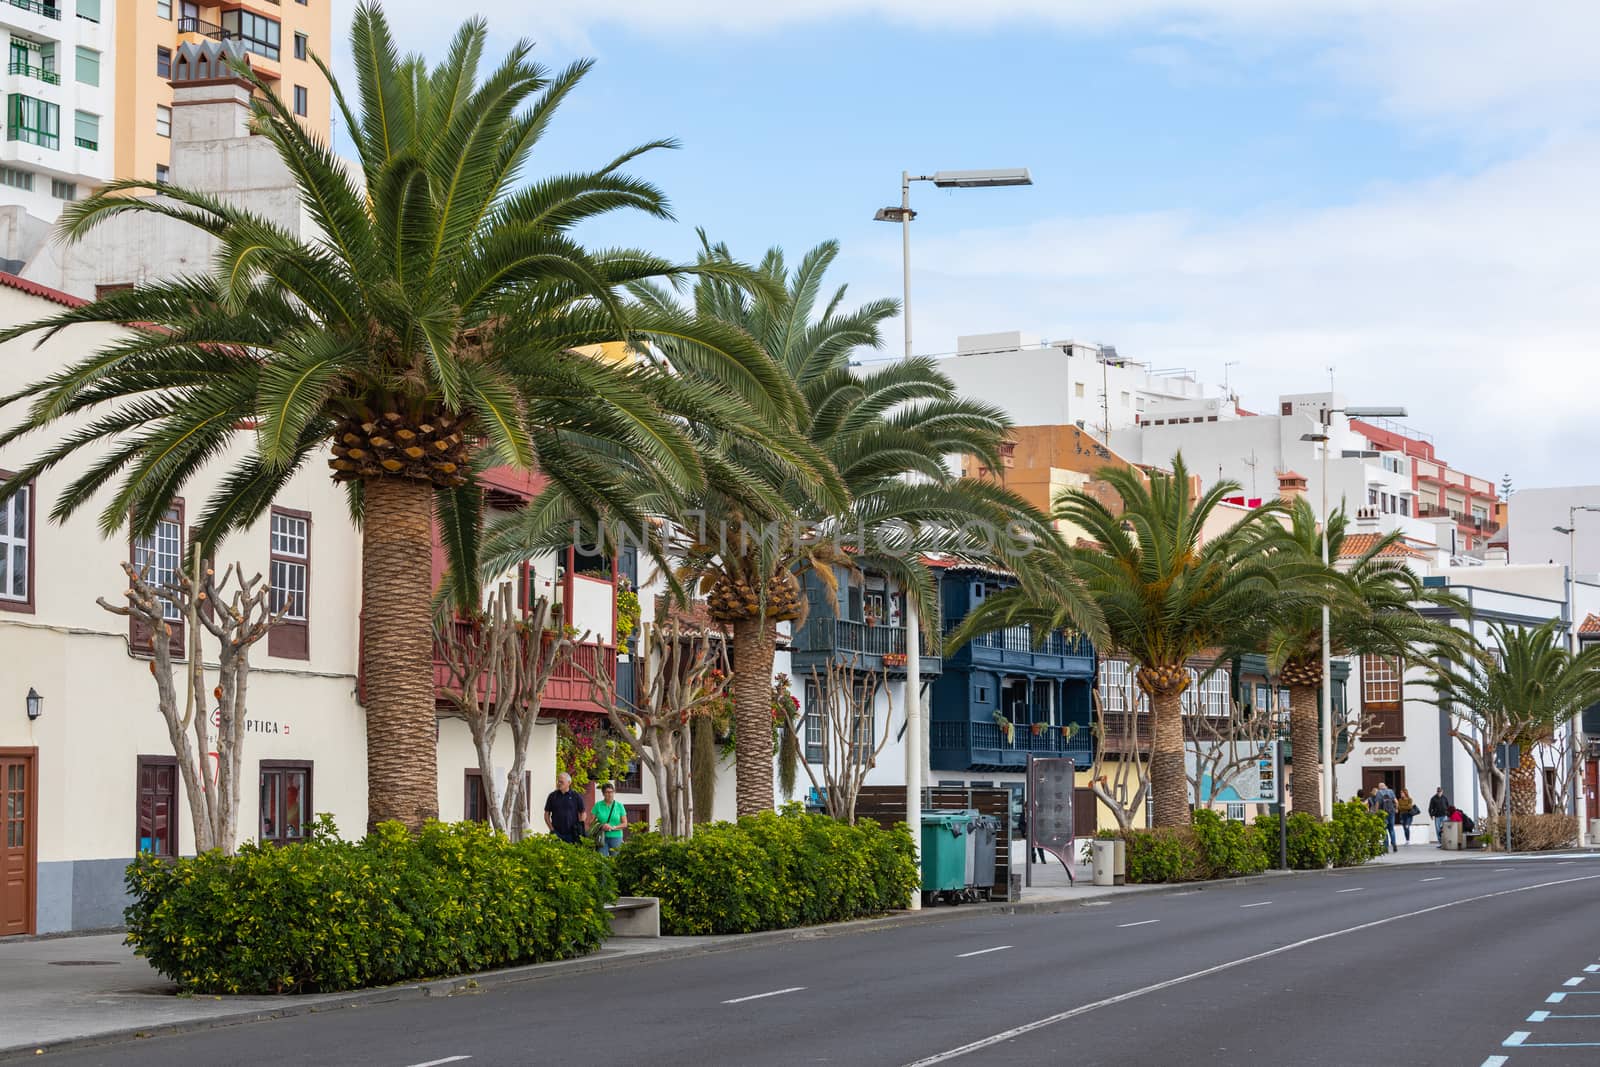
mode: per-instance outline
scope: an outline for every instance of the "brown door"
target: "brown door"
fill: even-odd
[[[1585,774],[1585,791],[1587,803],[1587,817],[1592,820],[1600,817],[1600,762],[1592,759],[1586,763]]]
[[[1368,795],[1381,784],[1387,784],[1397,795],[1404,788],[1405,782],[1404,768],[1388,766],[1378,767],[1368,766],[1362,768],[1362,788]]]
[[[0,749],[0,936],[35,933],[37,790],[35,778],[35,749]]]
[[[1090,839],[1095,837],[1098,827],[1098,800],[1091,788],[1075,787],[1073,793],[1073,817],[1075,838]]]

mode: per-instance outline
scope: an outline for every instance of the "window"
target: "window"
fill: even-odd
[[[52,179],[51,195],[57,199],[67,201],[75,201],[77,197],[77,189],[75,183]]]
[[[1121,391],[1120,398],[1121,406],[1126,407],[1131,406],[1131,394],[1127,391]]]
[[[259,841],[263,844],[287,844],[304,839],[311,819],[312,791],[312,763],[306,762],[262,760],[260,766]]]
[[[294,34],[293,49],[293,57],[298,60],[303,60],[307,59],[308,53],[308,39],[306,34],[297,32]]]
[[[176,759],[170,756],[137,756],[137,811],[136,849],[138,853],[164,857],[175,857],[178,853],[178,828],[179,808],[177,800],[178,769]]]
[[[59,148],[59,107],[55,104],[36,99],[19,93],[9,95],[8,110],[7,140],[20,141],[52,149]]]
[[[1097,686],[1101,709],[1105,712],[1126,712],[1130,710],[1145,712],[1149,710],[1148,697],[1136,686],[1137,670],[1124,660],[1106,659],[1100,662]]]
[[[1231,711],[1230,671],[1222,669],[1215,670],[1202,679],[1199,670],[1188,667],[1189,686],[1183,693],[1180,699],[1182,713],[1190,715],[1201,714],[1211,717],[1228,717]]]
[[[78,17],[97,23],[101,20],[101,0],[77,0],[76,11]]]
[[[34,187],[34,176],[32,172],[7,166],[0,166],[0,182],[7,186],[27,191],[32,191]]]
[[[1363,734],[1363,739],[1384,740],[1399,740],[1405,737],[1402,699],[1403,675],[1400,661],[1393,657],[1368,655],[1362,657],[1362,691],[1363,715],[1366,725]]]
[[[294,114],[303,117],[308,116],[308,91],[305,86],[294,85],[293,100]]]
[[[95,86],[99,86],[100,52],[79,45],[76,50],[76,78],[79,83]]]
[[[465,772],[463,820],[484,823],[490,822],[488,793],[484,786],[481,770],[469,767]],[[521,796],[521,814],[524,824],[528,823],[530,815],[531,772],[525,772]]]
[[[172,49],[162,46],[157,46],[156,53],[156,71],[159,77],[170,78],[172,71]]]
[[[156,6],[158,17],[168,20],[172,20],[172,7],[171,0],[156,0]]]
[[[159,185],[168,183],[170,171],[168,165],[157,164],[155,170],[155,182]]]
[[[1410,507],[1410,496],[1399,496],[1400,513],[1404,516],[1410,516],[1411,512]]]
[[[803,739],[805,760],[809,763],[820,763],[824,758],[823,700],[820,688],[815,680],[806,680],[804,688],[804,700]]]
[[[282,621],[270,630],[268,636],[268,655],[304,660],[309,657],[308,627],[309,605],[309,514],[274,507],[270,517],[269,609],[276,614],[282,612]]]
[[[90,150],[98,150],[99,128],[99,115],[78,111],[74,115],[74,128],[75,146]]]
[[[156,112],[156,131],[159,137],[171,138],[172,133],[171,127],[172,117],[172,111],[170,107],[165,105],[157,105]]]
[[[34,534],[32,500],[32,485],[26,485],[0,507],[0,610],[31,612],[33,605],[33,560],[31,551]],[[8,477],[5,472],[0,472],[0,483]]]
[[[1085,385],[1081,382],[1074,383],[1074,396],[1077,398],[1083,398],[1085,395]]]
[[[225,38],[240,40],[245,49],[275,61],[279,59],[280,24],[276,21],[246,10],[236,9],[221,12],[220,23]]]
[[[134,538],[132,564],[149,582],[158,587],[174,585],[177,579],[182,557],[181,512],[174,510],[158,521],[152,533]],[[164,618],[170,622],[179,620],[178,608],[169,599],[162,598]]]

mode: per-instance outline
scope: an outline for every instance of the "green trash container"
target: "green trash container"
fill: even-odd
[[[959,894],[966,889],[969,811],[933,811],[922,814],[921,845],[922,890],[925,895],[943,893]]]

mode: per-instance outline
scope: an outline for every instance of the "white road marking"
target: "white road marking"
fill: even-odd
[[[1444,876],[1435,876],[1432,877],[1420,879],[1421,882],[1430,882],[1434,881],[1443,880]]]
[[[1558,1004],[1565,1000],[1567,993],[1556,992],[1549,995],[1546,1000],[1546,1003],[1554,1004]]]
[[[1503,872],[1516,870],[1518,868],[1510,867],[1502,867],[1493,869],[1493,871],[1498,872]]]
[[[1083,902],[1078,906],[1085,907],[1089,907],[1106,906],[1111,902],[1101,900],[1103,901],[1089,901]]]
[[[808,987],[790,987],[784,989],[736,998],[724,1000],[722,1004],[735,1004],[801,991]]]
[[[410,1067],[439,1067],[441,1065],[468,1060],[472,1058],[470,1055],[456,1055],[428,1061],[421,1063],[410,1065]]]
[[[1141,926],[1160,922],[1162,920],[1156,919],[1142,921],[1124,924],[1118,924],[1118,928],[1125,928]]]
[[[1567,979],[1563,986],[1572,987],[1577,986],[1581,984],[1585,981],[1585,977],[1580,976]]]
[[[1412,919],[1451,907],[1539,889],[1600,879],[1600,875],[1587,875],[1524,886],[1458,899],[1307,938],[1075,1007],[912,1062],[905,1067],[929,1067],[1014,1040],[1029,1033],[1108,1007],[1338,937]]]
[[[1550,1015],[1550,1011],[1542,1010],[1532,1012],[1526,1021],[1532,1023],[1537,1023],[1545,1021]]]
[[[1584,968],[1585,972],[1590,973],[1600,972],[1600,964],[1591,964]]]
[[[1508,1062],[1509,1057],[1502,1055],[1496,1055],[1487,1058],[1480,1067],[1501,1067]]]
[[[1273,903],[1273,901],[1264,901],[1244,905],[1240,905],[1240,908],[1252,908],[1269,905]]]
[[[1515,1031],[1502,1044],[1506,1047],[1513,1047],[1520,1046],[1527,1038],[1531,1036],[1531,1032],[1523,1031]]]
[[[967,958],[1010,949],[1014,946],[1005,945],[959,954],[955,958]]]
[[[1363,887],[1354,887],[1345,889],[1337,890],[1336,893],[1345,893],[1361,891],[1365,888]]]

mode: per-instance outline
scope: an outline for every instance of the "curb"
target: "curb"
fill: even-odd
[[[108,1031],[93,1035],[0,1048],[0,1063],[46,1054],[92,1048],[130,1040],[164,1037],[408,999],[470,995],[494,988],[655,962],[699,957],[771,945],[875,932],[982,916],[1052,914],[1131,897],[1203,892],[1208,887],[1254,885],[1287,877],[1324,874],[1331,870],[1357,871],[1364,868],[1334,868],[1321,871],[1273,870],[1254,875],[1195,882],[1122,887],[1120,892],[1099,894],[1087,899],[1054,899],[976,904],[898,912],[883,916],[825,925],[717,937],[700,943],[677,945],[646,952],[598,952],[588,956],[384,987],[285,999],[281,1006],[243,1009],[210,1017]],[[1461,862],[1451,858],[1375,866],[1425,867]]]

